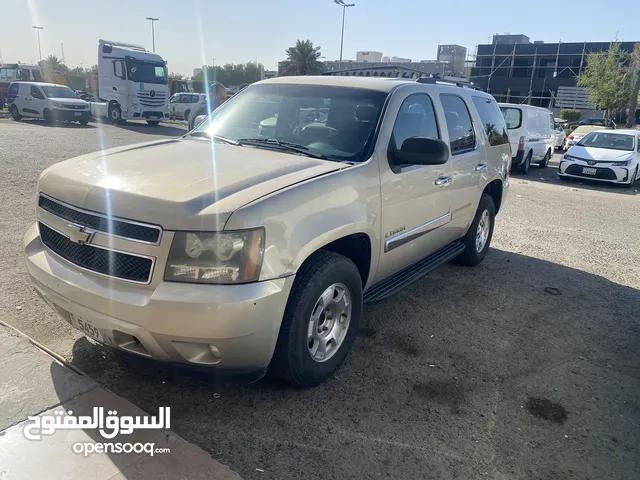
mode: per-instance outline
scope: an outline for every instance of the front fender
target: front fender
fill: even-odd
[[[380,248],[380,179],[375,158],[366,163],[354,166],[348,166],[338,171],[314,178],[273,193],[244,206],[233,213],[225,225],[224,230],[246,229],[264,226],[266,231],[265,250],[260,280],[266,280],[293,274],[311,254],[330,242],[351,234],[362,233],[367,234],[371,241],[371,253],[370,280],[377,270]]]

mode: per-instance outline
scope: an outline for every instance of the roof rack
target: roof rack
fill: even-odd
[[[481,88],[475,85],[471,84],[464,84],[460,82],[457,82],[436,77],[423,77],[417,79],[415,82],[425,84],[439,84],[452,85],[463,88],[470,88],[476,90],[481,90]]]

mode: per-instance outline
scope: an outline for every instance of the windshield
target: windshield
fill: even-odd
[[[50,98],[79,98],[73,90],[67,87],[63,86],[41,86],[42,89],[45,95]]]
[[[209,120],[202,123],[193,133],[208,136],[216,135],[231,140],[252,139],[258,148],[273,148],[277,141],[306,147],[309,153],[340,161],[365,161],[372,141],[387,93],[362,89],[313,85],[272,84],[252,86],[244,90],[213,113]],[[265,140],[274,141],[268,144]]]
[[[503,115],[508,129],[518,129],[521,125],[522,117],[522,113],[521,109],[512,107],[499,107]]]
[[[613,133],[597,132],[592,132],[584,137],[578,144],[579,146],[610,149],[617,150],[630,151],[634,151],[634,136],[630,135]]]
[[[168,83],[167,69],[164,64],[155,62],[145,62],[133,60],[126,60],[127,74],[127,79],[137,82],[145,83],[164,84]]]

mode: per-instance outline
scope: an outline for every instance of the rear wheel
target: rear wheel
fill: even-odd
[[[539,164],[539,167],[542,168],[546,168],[548,165],[550,158],[550,153],[548,150],[543,159]]]
[[[187,110],[184,112],[183,119],[187,121],[189,120],[190,110]]]
[[[19,113],[17,106],[14,104],[13,106],[12,104],[9,110],[14,121],[19,121],[23,118],[22,117]]]
[[[482,262],[488,251],[491,241],[494,227],[495,213],[495,205],[493,199],[490,195],[483,193],[474,219],[463,240],[465,247],[465,251],[455,260],[460,264],[470,266],[475,266]]]
[[[87,120],[80,120],[79,123],[84,126],[88,125],[89,121]]]
[[[344,361],[350,350],[358,332],[362,308],[362,287],[360,273],[352,261],[341,255],[326,251],[319,251],[312,255],[298,271],[287,303],[270,369],[272,374],[296,386],[307,387],[320,384],[334,373]]]
[[[150,120],[146,120],[147,124],[154,126],[155,126],[159,125],[160,121]]]
[[[531,163],[532,156],[532,152],[530,150],[523,162],[519,167],[519,172],[523,174],[528,174]]]

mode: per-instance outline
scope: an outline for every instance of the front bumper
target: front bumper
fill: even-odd
[[[26,267],[33,285],[46,302],[65,320],[78,329],[77,318],[92,326],[93,337],[105,344],[137,355],[165,362],[176,362],[237,372],[266,371],[274,351],[282,319],[294,276],[241,285],[202,285],[162,282],[155,287],[128,283],[83,272],[51,252],[42,243],[35,223],[27,232],[24,239]]]
[[[617,167],[613,166],[609,163],[603,164],[590,165],[585,161],[579,161],[561,159],[558,169],[558,174],[562,176],[603,181],[613,183],[630,183],[633,172],[632,167]],[[583,173],[583,168],[595,169],[595,174],[587,174]]]
[[[61,121],[90,121],[91,115],[90,110],[73,110],[53,109],[52,112],[54,119]]]

